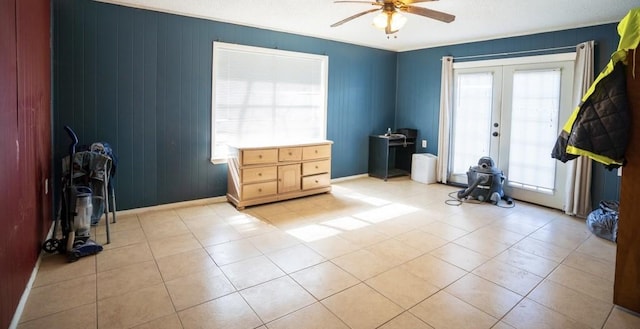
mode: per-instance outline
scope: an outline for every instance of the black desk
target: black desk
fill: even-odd
[[[370,176],[384,179],[385,181],[390,177],[410,175],[412,155],[415,153],[415,137],[411,138],[404,137],[403,135],[396,135],[392,134],[391,136],[377,135],[373,135],[369,136],[369,164],[368,172]]]

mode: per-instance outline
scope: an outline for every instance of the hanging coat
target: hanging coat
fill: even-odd
[[[618,33],[621,38],[618,48],[605,68],[599,75],[583,97],[581,103],[573,112],[564,126],[557,140],[551,156],[563,162],[575,159],[581,155],[587,156],[596,161],[603,163],[609,168],[615,168],[624,165],[624,156],[628,142],[630,115],[628,107],[625,71],[628,50],[637,48],[640,41],[640,8],[630,10],[618,25]]]

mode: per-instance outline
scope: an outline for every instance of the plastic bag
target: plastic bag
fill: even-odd
[[[590,231],[595,235],[601,238],[614,242],[617,240],[618,220],[618,211],[619,203],[616,201],[601,201],[598,208],[593,211],[587,216],[586,223]]]

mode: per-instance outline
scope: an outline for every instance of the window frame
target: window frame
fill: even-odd
[[[319,103],[315,105],[322,110],[321,120],[318,124],[320,137],[312,140],[326,140],[327,132],[328,100],[328,68],[329,60],[328,56],[315,54],[251,46],[214,41],[213,44],[212,63],[211,110],[211,148],[210,161],[214,164],[226,163],[228,158],[228,154],[222,157],[216,156],[216,76],[217,64],[222,52],[226,51],[241,52],[280,58],[292,58],[298,60],[316,61],[319,66],[320,74],[318,78],[320,82]],[[289,142],[308,142],[311,138],[302,138],[298,140],[289,140]],[[260,146],[257,141],[254,146]]]

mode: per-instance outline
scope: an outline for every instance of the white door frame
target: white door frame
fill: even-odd
[[[509,76],[516,68],[525,70],[532,69],[560,68],[562,76],[561,83],[561,101],[558,119],[568,117],[572,110],[573,76],[575,53],[557,54],[470,62],[454,63],[454,84],[458,73],[493,72],[494,76],[494,88],[501,90],[498,92],[494,91],[493,95],[499,99],[493,101],[494,107],[492,111],[492,124],[498,121],[499,127],[491,127],[491,132],[495,131],[501,136],[510,137],[511,103],[512,81],[502,81],[504,75]],[[556,180],[555,187],[552,193],[542,193],[513,186],[509,186],[508,177],[508,172],[504,172],[507,178],[505,184],[505,193],[514,198],[563,210],[566,173],[566,166],[556,161]],[[509,142],[504,140],[499,143],[500,138],[491,137],[499,142],[492,142],[492,149],[490,155],[500,164],[500,168],[506,171],[509,164]],[[466,175],[454,174],[450,168],[449,181],[466,184]],[[454,147],[454,138],[455,130],[451,135],[451,140],[450,165],[453,168]],[[558,122],[558,134],[562,128],[562,123]],[[554,146],[549,145],[549,153]],[[470,167],[476,163],[469,163]],[[454,100],[454,111],[456,106]],[[497,146],[498,150],[493,149]]]

